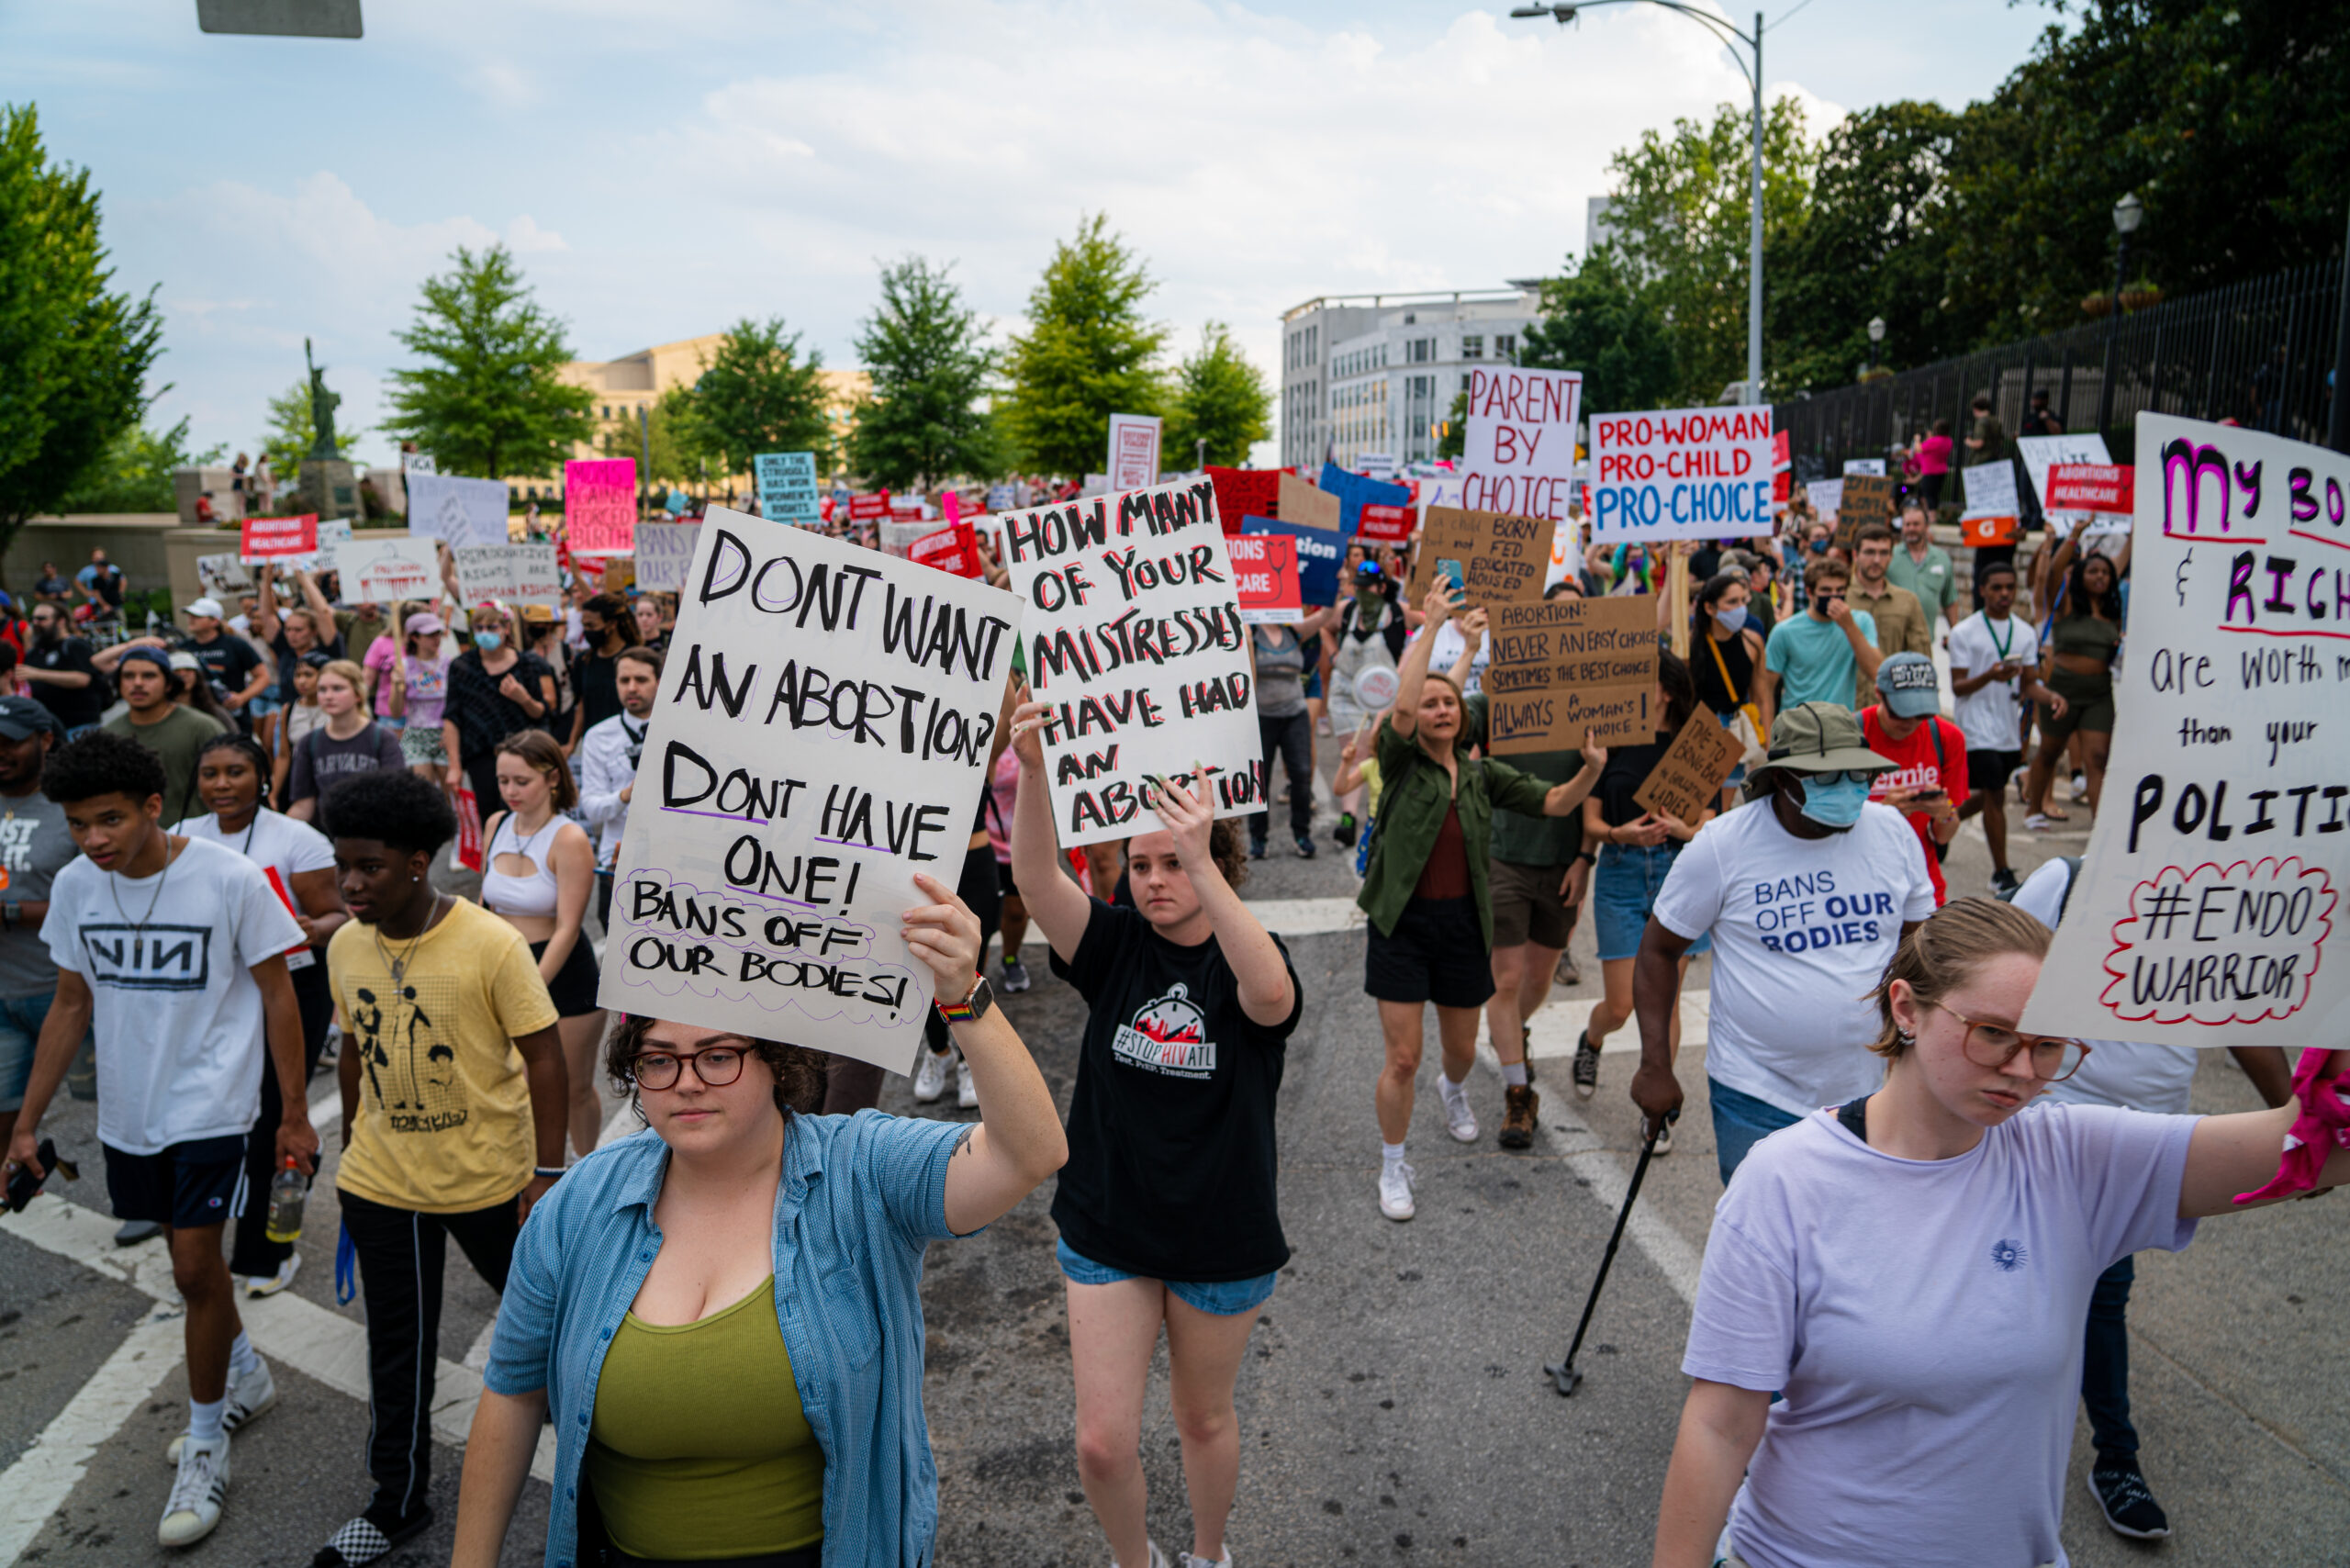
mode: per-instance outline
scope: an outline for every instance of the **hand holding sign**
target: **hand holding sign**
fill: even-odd
[[[935,982],[935,994],[958,1000],[968,992],[977,975],[983,941],[978,918],[952,889],[926,872],[913,873],[914,886],[935,902],[909,908],[901,917],[901,935],[910,953],[929,966]]]

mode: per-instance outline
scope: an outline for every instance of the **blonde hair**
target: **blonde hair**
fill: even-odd
[[[347,658],[332,660],[319,668],[319,679],[330,675],[345,681],[360,700],[363,712],[370,694],[366,673],[361,665]]]
[[[2052,935],[2039,920],[2002,901],[1971,896],[1949,902],[1902,940],[1872,995],[1877,1004],[1881,1032],[1870,1049],[1888,1059],[1899,1058],[1909,1047],[1895,1019],[1890,987],[1895,980],[1907,981],[1918,1004],[1931,1007],[1973,978],[1986,961],[2008,954],[2043,958]]]

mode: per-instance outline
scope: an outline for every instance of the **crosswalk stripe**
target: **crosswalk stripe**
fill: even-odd
[[[114,1436],[182,1359],[183,1331],[179,1314],[158,1303],[10,1467],[0,1474],[0,1563],[14,1563],[80,1483],[91,1457]]]

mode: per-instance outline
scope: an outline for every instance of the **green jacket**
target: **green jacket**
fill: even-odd
[[[1409,901],[1442,826],[1446,812],[1448,779],[1444,768],[1427,756],[1416,739],[1404,739],[1384,722],[1376,731],[1376,756],[1382,783],[1375,835],[1358,902],[1382,937],[1391,935]],[[1459,783],[1453,799],[1458,808],[1473,897],[1486,949],[1493,946],[1488,879],[1493,812],[1496,805],[1529,815],[1540,815],[1550,788],[1506,763],[1456,757]]]

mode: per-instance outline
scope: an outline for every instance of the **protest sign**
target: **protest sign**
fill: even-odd
[[[2078,464],[2110,465],[2111,460],[2101,435],[2094,431],[2016,439],[2015,444],[2018,457],[2021,461],[2033,494],[2039,498],[2043,510],[2048,510],[2047,494],[2049,470],[2058,464]]]
[[[562,583],[553,544],[464,545],[452,550],[461,604],[470,607],[491,598],[514,605],[561,605]]]
[[[912,561],[968,579],[985,576],[979,559],[974,534],[970,524],[958,521],[913,540],[907,548],[907,557]]]
[[[1843,463],[1842,471],[1845,476],[1886,476],[1886,465],[1883,458],[1870,459],[1849,459]]]
[[[1158,825],[1142,802],[1145,784],[1153,774],[1207,788],[1216,816],[1242,815],[1262,809],[1265,770],[1245,632],[1211,481],[1203,478],[1004,514],[1005,565],[1024,610],[1027,670],[1035,696],[1050,706],[1042,732],[1054,814],[1064,847],[1125,837]]]
[[[887,491],[877,494],[853,495],[847,500],[850,520],[860,521],[885,519],[890,515],[890,501]]]
[[[1462,503],[1467,509],[1554,520],[1563,519],[1574,496],[1575,433],[1581,411],[1583,376],[1578,373],[1503,367],[1472,369],[1468,386],[1464,454],[1460,466]]]
[[[408,477],[409,530],[414,534],[442,539],[453,548],[468,546],[503,546],[509,540],[509,487],[502,480],[467,478],[428,473],[411,473]]]
[[[1238,530],[1240,520],[1248,516],[1279,517],[1280,481],[1284,471],[1277,469],[1242,469],[1210,465],[1205,471],[1214,487],[1219,517],[1228,536]]]
[[[1977,548],[2014,543],[2020,529],[2020,512],[2013,462],[2007,458],[1967,466],[1961,473],[1964,488],[1964,511],[1959,521],[1964,543]]]
[[[197,557],[196,564],[199,583],[205,593],[224,599],[255,592],[255,586],[241,559],[236,554],[218,554]]]
[[[2128,467],[2090,464],[2056,464],[2048,469],[2046,510],[2053,512],[2077,512],[2128,515],[2133,514],[2133,470]]]
[[[2350,456],[2263,433],[2145,412],[2138,414],[2130,654],[2114,670],[2116,717],[2103,805],[2021,1028],[2037,1033],[2196,1046],[2335,1044],[2350,1021],[2350,965],[2343,958],[2341,890],[2349,869],[2350,727],[2330,718],[2330,691],[2350,687],[2350,659],[2343,654],[2344,554],[2350,546]]]
[[[632,532],[636,518],[636,475],[634,459],[601,459],[566,462],[564,498],[565,525],[570,549],[575,555],[607,555],[629,554],[632,548]]]
[[[1277,520],[1252,517],[1244,521],[1241,534],[1288,538],[1294,542],[1294,556],[1303,603],[1318,607],[1334,603],[1350,589],[1337,579],[1345,546],[1341,536],[1330,532]]]
[[[1366,477],[1382,481],[1392,478],[1396,467],[1396,460],[1391,453],[1362,453],[1358,454],[1357,460],[1360,473]]]
[[[1342,531],[1343,507],[1339,497],[1296,476],[1282,471],[1278,476],[1279,510],[1273,515],[1284,522],[1337,533]]]
[[[1483,676],[1489,750],[1498,755],[1580,747],[1587,743],[1602,746],[1651,742],[1659,715],[1653,711],[1659,651],[1654,601],[1641,598],[1562,599],[1494,605],[1489,624],[1490,660]]]
[[[885,554],[901,558],[907,557],[912,543],[936,531],[934,523],[919,520],[908,521],[892,519],[879,523],[879,547]]]
[[[1226,546],[1234,568],[1236,591],[1244,622],[1286,624],[1303,617],[1302,589],[1298,567],[1298,543],[1294,537],[1264,532],[1227,536]]]
[[[1593,417],[1594,541],[1606,543],[1767,534],[1773,529],[1771,409],[1762,408],[1687,409]]]
[[[1366,544],[1401,544],[1408,542],[1414,530],[1415,521],[1413,510],[1408,506],[1367,503],[1361,506],[1354,536]],[[1559,530],[1562,536],[1570,531]]]
[[[900,938],[900,914],[932,901],[912,879],[920,869],[953,886],[980,790],[1020,615],[1013,597],[808,531],[713,506],[692,561],[619,857],[599,998],[605,1007],[822,1049],[910,1072],[933,999],[934,977]]]
[[[698,543],[699,523],[645,523],[635,528],[633,554],[639,586],[653,590],[679,591],[684,586],[686,573]]]
[[[808,451],[755,455],[754,459],[754,472],[761,511],[767,520],[806,525],[821,521],[821,507],[813,454]]]
[[[1832,520],[1841,509],[1843,483],[1841,478],[1809,481],[1805,487],[1807,500],[1818,519],[1823,521]]]
[[[430,476],[437,473],[437,462],[434,454],[414,452],[403,452],[401,455],[401,465],[404,476],[412,476],[420,474]]]
[[[1844,477],[1834,541],[1840,545],[1850,550],[1861,528],[1872,523],[1891,524],[1896,481],[1886,476],[1848,473]]]
[[[619,592],[637,585],[637,580],[634,557],[631,555],[600,557],[605,568],[602,579],[602,589],[608,592]]]
[[[318,518],[315,512],[299,516],[244,519],[241,528],[240,555],[246,563],[262,563],[313,554],[318,547]]]
[[[337,566],[341,604],[379,603],[437,597],[441,580],[437,541],[431,538],[413,536],[400,539],[375,538],[341,546]]]
[[[1023,504],[1026,494],[1024,487],[1006,482],[1001,482],[990,486],[987,491],[987,507],[990,511],[1001,511]]]
[[[1338,504],[1338,532],[1351,537],[1359,532],[1360,514],[1365,506],[1374,504],[1392,507],[1408,506],[1412,498],[1412,488],[1407,485],[1349,472],[1326,461],[1319,477],[1317,489],[1337,498]]]
[[[1633,794],[1633,801],[1646,812],[1672,816],[1685,823],[1694,823],[1704,811],[1718,804],[1720,790],[1744,755],[1742,743],[1720,725],[1712,711],[1700,704]]]
[[[1437,562],[1449,559],[1461,562],[1465,607],[1492,607],[1516,600],[1539,599],[1550,559],[1555,525],[1549,518],[1433,506],[1425,515],[1417,573],[1422,587],[1432,581]]]
[[[1159,471],[1162,420],[1158,417],[1113,413],[1110,418],[1108,479],[1110,489],[1122,491],[1149,487],[1155,484]]]

